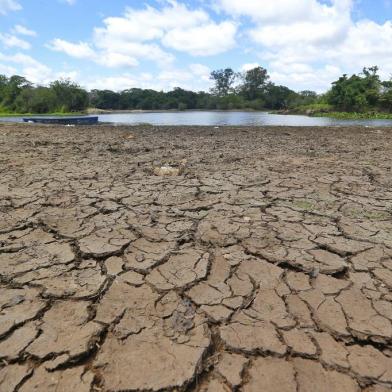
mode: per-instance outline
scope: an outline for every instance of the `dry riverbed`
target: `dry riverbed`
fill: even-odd
[[[235,390],[247,392],[385,392],[392,389],[392,129],[354,128],[295,128],[133,127],[117,126],[78,127],[19,125],[0,125],[0,392],[178,391],[219,392]]]

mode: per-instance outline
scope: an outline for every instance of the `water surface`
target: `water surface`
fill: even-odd
[[[142,112],[120,113],[107,114],[99,115],[99,121],[120,124],[129,124],[133,125],[146,123],[154,125],[181,125],[222,126],[226,125],[235,126],[339,126],[351,125],[374,126],[392,126],[392,120],[349,120],[337,119],[326,117],[311,117],[299,115],[280,115],[263,112],[231,111],[195,111],[173,112]],[[0,121],[22,121],[22,117],[9,117],[7,118],[1,118]]]

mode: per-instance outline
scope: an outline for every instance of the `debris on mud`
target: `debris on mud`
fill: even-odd
[[[153,174],[157,176],[180,176],[184,173],[187,161],[184,158],[181,162],[177,163],[167,163],[160,166],[157,166],[153,168]]]

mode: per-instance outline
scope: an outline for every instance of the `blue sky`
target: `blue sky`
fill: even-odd
[[[17,73],[38,84],[46,84],[57,78],[70,78],[87,88],[107,88],[115,90],[137,87],[169,90],[176,86],[197,90],[210,88],[209,74],[211,70],[230,66],[238,71],[260,65],[267,68],[273,82],[286,85],[296,90],[310,89],[322,92],[343,73],[360,72],[363,66],[379,65],[382,77],[389,78],[392,73],[392,0],[148,0],[144,1],[124,0],[0,0],[0,73],[8,75]]]

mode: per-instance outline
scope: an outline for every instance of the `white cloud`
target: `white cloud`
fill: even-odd
[[[49,67],[30,56],[23,53],[16,53],[11,55],[5,54],[0,52],[0,73],[4,72],[6,75],[16,74],[23,75],[26,79],[35,84],[46,85],[55,80],[62,78],[69,78],[72,80],[77,80],[81,77],[78,71],[54,71]]]
[[[334,0],[331,5],[322,4],[315,0],[301,0],[296,2],[285,0],[276,0],[265,7],[259,7],[259,12],[254,14],[253,17],[257,16],[256,26],[250,30],[250,36],[256,42],[268,47],[311,44],[317,45],[330,44],[337,42],[345,38],[348,29],[351,23],[351,11],[352,5],[350,0]],[[248,2],[253,2],[253,0],[245,0],[245,4]],[[221,0],[223,1],[230,2],[230,0]]]
[[[98,55],[96,61],[100,64],[107,67],[111,68],[122,67],[134,67],[138,65],[139,63],[137,59],[133,57],[119,53],[104,52],[99,57]]]
[[[15,67],[10,66],[3,64],[0,63],[0,75],[12,76],[13,75],[17,73],[17,71]]]
[[[97,63],[110,68],[121,67],[133,67],[139,64],[138,58],[143,59],[147,59],[156,61],[162,64],[169,63],[173,60],[173,56],[165,52],[157,44],[145,44],[137,42],[131,42],[125,45],[119,45],[115,43],[110,47],[100,44],[93,49],[88,43],[84,42],[74,43],[60,39],[54,39],[46,46],[52,50],[65,53],[71,57],[91,60]]]
[[[142,50],[141,52],[145,57],[158,62],[168,63],[173,60],[172,55],[168,54],[156,45],[160,41],[167,47],[196,56],[212,55],[226,51],[234,46],[234,39],[237,28],[235,24],[231,22],[216,23],[211,20],[209,14],[203,10],[190,10],[185,5],[172,1],[160,10],[150,6],[140,10],[129,7],[123,17],[111,17],[104,19],[104,27],[94,29],[94,40],[97,46],[104,50],[111,51],[117,51],[125,55],[137,57],[137,53],[133,50],[138,42],[151,45],[151,41],[156,41],[151,51]]]
[[[98,51],[98,56],[102,58],[112,58],[112,67],[119,66],[124,66],[122,59],[126,57],[129,59],[128,65],[133,62],[136,66],[139,62],[138,60],[146,59],[153,61],[162,66],[169,64],[174,60],[174,56],[171,54],[164,51],[158,44],[151,42],[146,43],[131,41],[124,42],[114,40],[110,43],[110,37],[106,36],[104,39],[96,40],[96,47]],[[120,62],[116,64],[115,57],[119,58]]]
[[[337,80],[343,73],[339,67],[329,65],[317,67],[313,67],[307,64],[293,63],[286,64],[283,62],[280,64],[274,62],[270,76],[274,83],[291,87],[297,90],[313,90],[320,93],[324,92],[330,85],[331,81]]]
[[[76,0],[62,0],[62,2],[67,3],[67,4],[72,6],[72,5],[76,4]]]
[[[241,66],[240,70],[244,72],[251,70],[260,66],[259,63],[246,63]]]
[[[189,68],[192,73],[203,81],[206,82],[210,82],[210,77],[211,69],[205,65],[201,64],[191,64],[189,67]]]
[[[324,4],[316,0],[277,0],[271,1],[249,0],[217,0],[218,8],[227,13],[234,16],[246,16],[251,18],[255,21],[271,24],[281,24],[285,23],[313,21],[320,18],[327,14],[332,17],[344,13],[351,9],[354,0],[331,0],[332,5]]]
[[[29,80],[34,83],[46,83],[50,81],[53,75],[51,69],[47,66],[41,63],[30,56],[22,53],[18,53],[11,55],[7,55],[0,53],[0,60],[5,62],[14,64],[18,68],[18,72]]]
[[[0,33],[0,41],[3,45],[5,47],[9,48],[14,47],[26,50],[30,49],[31,47],[30,43],[17,37],[14,35],[8,34],[4,34]]]
[[[135,88],[150,88],[152,83],[153,76],[148,74],[144,74],[136,76],[128,73],[123,73],[125,74],[115,76],[92,78],[91,77],[84,80],[82,84],[85,88],[90,89],[108,89],[114,91],[121,91],[126,89]]]
[[[85,42],[73,43],[60,39],[54,39],[49,43],[48,47],[54,51],[63,52],[72,57],[83,59],[85,58],[90,59],[94,59],[96,55],[93,49]]]
[[[382,77],[387,77],[392,71],[392,21],[381,24],[368,20],[354,20],[352,16],[354,0],[332,0],[328,2],[313,0],[274,0],[273,2],[256,0],[219,0],[218,4],[220,11],[247,22],[247,26],[243,32],[253,43],[253,52],[257,54],[262,64],[267,67],[273,81],[297,89],[307,89],[312,88],[321,92],[329,88],[331,82],[335,80],[343,73],[360,72],[363,66],[380,65]]]
[[[324,91],[343,73],[360,72],[363,66],[380,65],[382,77],[388,78],[392,71],[392,20],[381,23],[352,16],[355,0],[217,0],[213,2],[219,12],[219,21],[206,8],[191,6],[184,0],[156,0],[158,6],[138,5],[126,8],[123,14],[103,18],[101,25],[91,31],[91,37],[82,41],[69,42],[59,37],[51,41],[47,47],[77,59],[84,59],[108,68],[122,67],[121,75],[101,78],[88,76],[88,86],[100,85],[117,90],[129,87],[141,87],[159,89],[167,89],[177,86],[198,90],[208,88],[210,69],[193,58],[188,64],[178,65],[174,53],[181,52],[196,57],[213,56],[235,48],[237,34],[241,39],[241,52],[237,51],[235,55],[244,56],[242,70],[247,70],[260,65],[268,69],[273,82],[287,85],[295,90],[310,89]],[[39,62],[32,64],[24,58],[21,64],[11,61],[0,65],[5,69],[27,70],[35,80],[45,80],[58,74]],[[10,33],[0,33],[1,46],[29,49],[30,45],[23,36],[34,36],[35,32],[17,24]],[[0,0],[0,14],[22,8],[17,0]],[[159,67],[154,75],[135,70],[130,74],[128,69],[146,65],[146,60]],[[211,4],[211,0],[201,0],[195,4]],[[74,3],[74,0],[57,0],[62,2]],[[219,63],[221,67],[234,65]],[[179,63],[185,57],[179,57]]]
[[[225,52],[231,49],[235,46],[235,36],[237,28],[235,24],[231,22],[223,22],[221,23],[211,23],[189,28],[176,28],[167,32],[162,41],[165,46],[172,48],[178,51],[186,52],[194,56],[210,56]]]
[[[235,44],[236,24],[229,21],[218,23],[214,22],[206,11],[199,9],[190,9],[184,4],[173,0],[164,2],[160,9],[149,6],[139,9],[128,7],[122,17],[108,17],[103,20],[103,27],[98,27],[94,29],[91,43],[82,42],[74,43],[57,38],[50,43],[50,47],[54,50],[63,52],[73,57],[80,58],[88,58],[102,65],[109,67],[125,67],[138,65],[141,60],[150,60],[165,68],[175,60],[174,55],[161,47],[163,46],[196,56],[209,56],[224,52],[232,48]]]
[[[373,21],[363,20],[357,22],[353,22],[348,26],[343,38],[322,46],[312,42],[295,43],[288,40],[287,45],[280,45],[275,47],[263,45],[268,49],[261,54],[261,58],[269,61],[271,72],[279,76],[279,80],[286,80],[289,86],[300,88],[311,88],[312,82],[316,90],[324,91],[330,87],[330,83],[335,80],[343,73],[359,73],[364,66],[378,65],[381,70],[381,76],[388,79],[392,71],[392,49],[390,44],[392,40],[392,23],[389,21],[379,25]]]
[[[330,48],[326,55],[339,62],[352,69],[354,64],[369,65],[378,65],[383,67],[385,71],[392,72],[392,22],[388,21],[383,24],[378,24],[372,21],[364,20],[356,23],[351,26],[348,32],[347,38],[336,46],[336,53],[332,52],[334,48]]]
[[[133,42],[137,41],[142,42],[162,38],[165,32],[177,28],[189,28],[209,23],[210,19],[209,14],[202,10],[190,10],[183,4],[173,1],[161,9],[148,6],[144,9],[135,9],[128,7],[123,17],[109,17],[103,20],[104,27],[95,29],[96,38],[107,40],[108,36],[116,41],[127,42]]]
[[[29,29],[24,26],[20,25],[15,25],[13,29],[13,33],[21,35],[29,36],[34,37],[38,34],[34,31]]]
[[[0,15],[4,15],[11,11],[17,11],[22,9],[22,6],[15,0],[0,0]]]
[[[106,77],[102,78],[92,77],[83,80],[80,84],[89,89],[107,89],[115,91],[120,91],[132,88],[139,88],[169,91],[176,87],[197,91],[200,90],[208,90],[211,86],[211,82],[208,77],[210,72],[209,68],[201,64],[193,64],[185,68],[181,69],[162,70],[155,75],[148,73],[142,73],[136,74],[124,73],[120,75]]]

